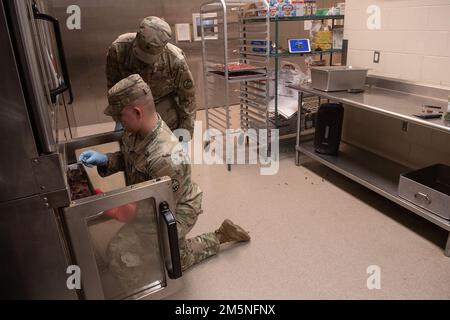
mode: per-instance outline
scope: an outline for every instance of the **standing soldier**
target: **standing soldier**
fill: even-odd
[[[196,113],[195,86],[193,77],[189,69],[184,52],[176,46],[168,43],[172,36],[171,27],[164,21],[157,17],[150,16],[143,20],[137,33],[124,34],[114,41],[108,51],[107,58],[106,73],[108,90],[121,80],[133,74],[139,74],[150,87],[155,101],[157,111],[172,131],[182,129],[189,131],[192,138]]]

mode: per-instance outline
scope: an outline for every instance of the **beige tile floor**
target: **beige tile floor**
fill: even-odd
[[[229,218],[248,229],[252,237],[251,243],[225,248],[219,255],[200,264],[185,273],[183,289],[169,298],[174,299],[376,299],[450,299],[450,259],[442,255],[448,233],[419,217],[317,163],[305,159],[303,166],[297,168],[294,163],[294,145],[282,145],[281,165],[279,175],[265,177],[260,175],[258,166],[234,166],[229,173],[224,166],[193,166],[193,178],[204,190],[203,214],[192,232],[192,236],[216,229],[224,219]],[[368,290],[367,285],[367,268],[374,264],[381,268],[381,290]]]

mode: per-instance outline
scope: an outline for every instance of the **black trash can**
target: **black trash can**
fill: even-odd
[[[341,140],[342,131],[344,114],[344,108],[342,104],[332,103],[327,103],[321,105],[318,111],[315,138],[315,150],[317,153],[329,155],[337,155],[338,153]]]

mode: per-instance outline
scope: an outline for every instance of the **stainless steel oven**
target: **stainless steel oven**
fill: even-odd
[[[67,176],[68,168],[77,163],[76,150],[117,141],[122,137],[120,131],[77,139],[73,138],[71,102],[77,97],[72,94],[69,75],[65,62],[63,42],[58,21],[46,13],[45,1],[21,0],[0,0],[0,68],[2,75],[0,90],[0,192],[0,281],[1,285],[0,299],[156,299],[165,297],[178,290],[182,284],[182,278],[177,229],[174,214],[170,211],[174,208],[170,177],[118,189],[107,193],[92,194],[77,200],[72,199],[70,181]],[[119,208],[133,208],[134,218],[123,222],[107,214]],[[81,288],[71,287],[69,282],[73,265],[80,271]]]

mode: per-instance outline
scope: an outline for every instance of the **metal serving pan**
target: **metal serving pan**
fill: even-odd
[[[311,67],[312,88],[327,92],[334,91],[361,90],[365,88],[367,76],[369,69],[357,68],[342,66],[336,66],[334,67]]]
[[[401,176],[399,188],[399,196],[445,219],[450,221],[450,166],[442,164],[438,164],[430,167],[408,173]]]
[[[73,201],[89,197],[95,195],[95,191],[84,167],[81,163],[71,165],[67,166],[67,178],[70,191],[71,200]]]

